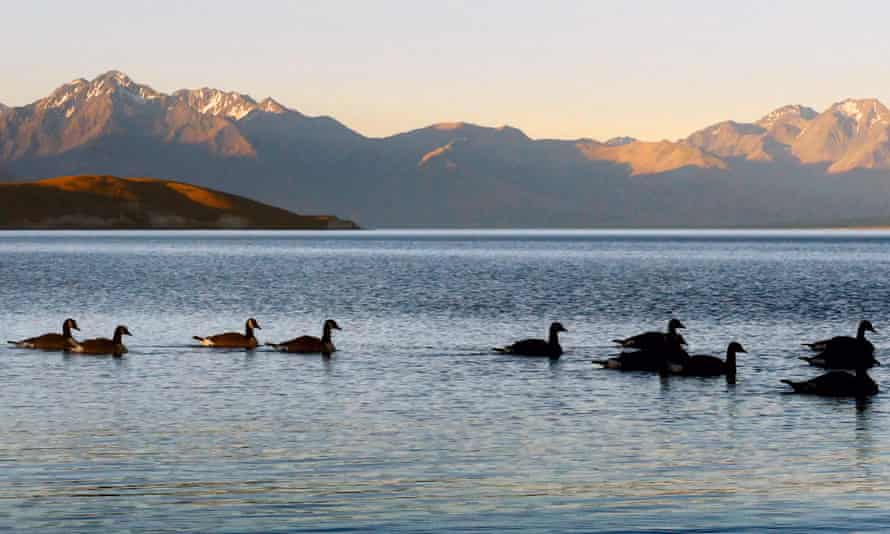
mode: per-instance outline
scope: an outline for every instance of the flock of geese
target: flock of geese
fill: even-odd
[[[739,342],[729,342],[725,359],[705,354],[691,355],[683,348],[688,344],[678,330],[686,327],[674,317],[668,323],[667,332],[648,332],[612,341],[621,349],[620,354],[609,359],[592,361],[604,368],[623,371],[646,371],[672,375],[706,377],[724,376],[729,384],[736,383],[736,355],[747,352]],[[880,364],[874,357],[874,347],[864,334],[876,331],[867,319],[859,323],[856,337],[843,336],[802,344],[817,354],[800,358],[813,366],[833,370],[810,380],[798,382],[782,380],[798,393],[828,396],[863,397],[877,394],[878,386],[867,373],[867,369]],[[52,333],[8,343],[19,348],[59,351],[90,355],[112,355],[118,357],[127,352],[122,337],[132,335],[126,326],[117,326],[111,339],[97,338],[78,341],[73,337],[72,330],[80,330],[75,320],[70,318],[63,322],[61,334]],[[493,350],[514,355],[558,359],[563,353],[558,333],[568,331],[560,322],[550,324],[548,339],[525,339]],[[336,351],[331,335],[333,330],[341,330],[336,321],[329,319],[323,323],[321,338],[305,335],[278,343],[264,344],[281,352],[329,355]],[[203,347],[234,349],[253,349],[259,346],[254,331],[261,328],[255,318],[246,320],[244,333],[230,332],[207,336],[192,336]]]
[[[747,351],[740,343],[733,341],[728,344],[725,359],[705,354],[691,355],[683,348],[688,344],[678,330],[686,328],[679,320],[671,318],[666,332],[648,332],[613,341],[621,350],[620,354],[612,358],[592,361],[609,370],[655,372],[662,374],[703,377],[725,376],[728,383],[735,384],[737,374],[736,356]],[[809,365],[834,370],[813,379],[799,382],[784,380],[796,393],[846,397],[866,397],[878,393],[878,386],[867,373],[867,369],[881,364],[874,358],[874,345],[865,338],[865,332],[876,332],[869,320],[864,320],[859,323],[856,337],[838,336],[802,345],[816,352],[814,356],[802,357]],[[548,340],[538,339],[527,339],[493,350],[517,355],[559,358],[563,352],[558,339],[559,333],[567,331],[560,322],[553,322],[550,327]]]
[[[50,333],[17,341],[7,341],[17,348],[36,349],[48,351],[62,351],[90,355],[110,355],[119,357],[128,351],[123,342],[123,335],[131,336],[129,329],[124,325],[117,326],[111,339],[105,338],[97,338],[79,341],[73,337],[72,330],[80,330],[75,319],[69,318],[63,322],[61,334]],[[307,335],[300,336],[280,343],[266,343],[266,345],[282,352],[331,354],[336,351],[331,336],[332,330],[341,330],[336,321],[329,319],[323,323],[323,333],[321,338]],[[256,319],[250,317],[245,324],[245,333],[229,332],[207,336],[193,336],[202,346],[215,348],[236,349],[253,349],[259,346],[254,330],[262,329]]]

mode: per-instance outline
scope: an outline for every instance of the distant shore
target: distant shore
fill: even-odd
[[[356,223],[330,215],[302,215],[242,197],[179,182],[146,178],[124,178],[102,175],[84,175],[48,179],[35,182],[14,182],[0,183],[0,229],[9,230],[326,230],[361,229]]]

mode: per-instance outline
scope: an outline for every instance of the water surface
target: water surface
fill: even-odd
[[[79,320],[82,337],[107,336],[121,322],[134,333],[125,359],[89,358],[0,347],[0,525],[55,531],[285,532],[300,531],[641,531],[659,529],[714,531],[781,529],[791,531],[884,530],[890,526],[890,405],[883,394],[865,403],[790,396],[778,379],[813,377],[818,371],[802,366],[800,342],[854,331],[858,320],[869,317],[879,331],[872,339],[885,362],[890,344],[890,234],[879,232],[410,232],[0,232],[0,338],[15,339],[58,329],[67,315]],[[744,343],[737,386],[717,379],[682,379],[600,370],[589,361],[615,354],[608,340],[664,326],[671,314],[683,319],[692,351],[722,354],[731,339]],[[195,347],[190,337],[240,329],[249,315],[260,320],[260,340],[278,341],[304,333],[319,335],[323,319],[335,318],[343,328],[334,339],[340,351],[331,359],[256,351],[211,351]],[[496,355],[489,348],[531,335],[542,337],[553,319],[566,325],[564,357],[557,362]],[[889,373],[883,366],[871,375],[890,390]]]

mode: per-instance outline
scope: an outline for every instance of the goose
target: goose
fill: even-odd
[[[799,382],[788,380],[781,381],[791,386],[794,393],[839,397],[865,397],[877,394],[880,389],[867,373],[866,369],[860,367],[856,370],[855,375],[845,371],[832,371],[810,380]]]
[[[815,356],[807,357],[800,357],[801,360],[808,362],[812,366],[830,369],[846,369],[869,368],[882,365],[871,353],[864,353],[848,352],[829,348],[829,349]]]
[[[685,329],[685,325],[673,317],[668,323],[668,332],[648,332],[622,339],[614,339],[613,342],[624,348],[638,349],[643,350],[662,350],[668,342],[679,342],[680,345],[686,345],[685,339],[677,333],[677,329]]]
[[[869,320],[864,320],[859,323],[856,337],[842,336],[837,336],[833,338],[802,345],[821,351],[818,355],[807,357],[799,357],[813,366],[835,369],[854,369],[860,367],[869,368],[880,364],[874,357],[874,345],[864,337],[866,331],[876,332]]]
[[[200,342],[203,346],[219,348],[241,348],[252,349],[258,346],[257,338],[254,335],[254,329],[262,329],[255,318],[250,318],[246,321],[245,328],[245,333],[229,332],[205,337],[193,336],[194,339]]]
[[[120,325],[115,328],[113,339],[101,338],[88,339],[78,343],[71,349],[71,352],[90,355],[103,355],[110,354],[115,356],[119,356],[129,351],[122,341],[122,335],[133,336],[126,326]]]
[[[77,343],[71,334],[71,330],[80,330],[75,320],[71,318],[67,318],[63,323],[62,328],[62,334],[54,333],[49,333],[39,336],[17,341],[7,341],[11,344],[18,348],[22,348],[48,350],[67,350],[73,348]]]
[[[686,376],[692,376],[709,377],[725,375],[728,383],[734,384],[736,380],[736,353],[748,353],[739,342],[730,342],[727,348],[725,361],[716,356],[708,355],[693,355],[686,362],[680,366],[679,373]]]
[[[274,348],[283,352],[302,353],[314,353],[331,354],[337,350],[332,342],[331,335],[332,330],[342,330],[334,320],[328,318],[323,325],[323,334],[321,338],[305,335],[280,343],[266,343],[266,345]]]
[[[626,371],[671,372],[677,371],[683,367],[690,357],[681,345],[677,344],[666,349],[663,347],[657,350],[644,350],[624,352],[615,357],[604,360],[592,360],[593,364],[601,365],[607,369]]]
[[[559,358],[563,352],[558,340],[558,336],[559,332],[569,332],[560,322],[554,322],[550,325],[549,332],[549,337],[547,341],[540,339],[527,339],[519,341],[507,346],[494,348],[494,351],[503,353],[526,356],[533,356],[548,357],[554,359]]]
[[[830,339],[823,340],[810,343],[803,343],[802,345],[816,351],[820,351],[834,350],[846,352],[860,352],[868,354],[873,354],[874,350],[873,344],[865,338],[865,331],[877,333],[870,321],[864,320],[858,324],[857,334],[855,338],[848,336],[837,336]]]

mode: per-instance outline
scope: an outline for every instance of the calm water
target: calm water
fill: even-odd
[[[698,530],[878,531],[890,528],[890,393],[864,403],[789,396],[779,379],[817,375],[798,361],[800,342],[853,331],[861,317],[873,320],[878,357],[890,364],[890,234],[874,233],[379,233],[5,233],[0,233],[0,337],[3,341],[56,330],[69,315],[81,324],[81,337],[108,336],[118,322],[131,327],[130,353],[121,361],[0,348],[0,525],[54,531],[474,531],[583,531]],[[740,340],[751,354],[740,355],[739,383],[730,387],[721,379],[662,378],[597,369],[589,361],[613,354],[609,339],[663,327],[672,313],[683,320],[692,351],[723,353],[729,340]],[[339,352],[331,359],[268,352],[215,352],[191,346],[191,335],[241,329],[248,315],[260,320],[260,340],[279,341],[304,332],[319,336],[322,320],[334,317],[345,330],[334,333]],[[552,320],[561,320],[571,331],[561,339],[568,352],[557,363],[492,354],[488,348],[530,335],[542,337]],[[890,367],[871,373],[890,392]]]

